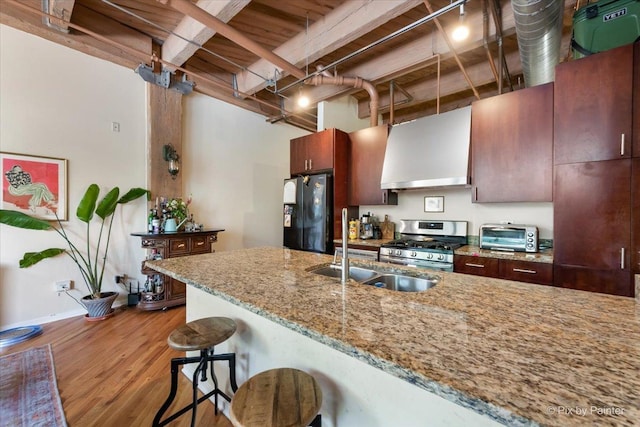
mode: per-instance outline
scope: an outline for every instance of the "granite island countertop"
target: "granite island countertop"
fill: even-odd
[[[277,248],[254,248],[146,262],[150,267],[283,325],[458,404],[470,408],[508,425],[598,425],[637,426],[640,422],[640,306],[636,299],[438,271],[441,280],[433,289],[418,293],[401,293],[350,282],[343,287],[338,280],[308,272],[311,267],[332,262],[332,256]],[[388,264],[352,260],[354,265],[390,268]],[[415,274],[426,270],[405,269]]]

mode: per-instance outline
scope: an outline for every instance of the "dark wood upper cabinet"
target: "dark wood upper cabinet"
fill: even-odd
[[[353,206],[368,205],[396,205],[398,200],[397,193],[387,190],[382,190],[380,185],[382,170],[388,135],[388,125],[381,125],[349,133],[350,144],[349,155],[349,205]]]
[[[635,72],[633,74],[634,78],[633,87],[633,110],[635,113],[633,120],[633,157],[640,157],[640,40],[634,44],[634,68]]]
[[[472,103],[471,149],[472,202],[552,202],[553,153],[553,83],[541,85],[480,100]]]
[[[632,155],[632,101],[634,45],[627,45],[577,60],[565,62],[556,67],[554,106],[554,164],[561,164],[625,158]]]
[[[334,168],[335,150],[335,142],[337,138],[347,138],[346,133],[334,128],[290,140],[290,171],[291,175],[316,173],[322,171],[330,170]]]
[[[631,194],[632,202],[632,243],[632,269],[635,274],[640,274],[640,157],[632,159],[632,196]]]

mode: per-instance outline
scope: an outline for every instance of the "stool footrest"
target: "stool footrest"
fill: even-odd
[[[231,401],[231,397],[218,388],[217,380],[214,373],[213,366],[213,362],[218,361],[228,361],[230,373],[229,377],[231,389],[235,392],[238,388],[236,383],[235,372],[235,353],[213,354],[213,348],[201,350],[200,356],[182,357],[171,359],[171,386],[169,395],[155,416],[152,425],[155,427],[161,427],[171,422],[190,410],[193,410],[192,417],[192,426],[194,425],[197,405],[215,395],[215,411],[217,415],[217,396],[219,395],[229,402]],[[175,398],[177,391],[177,377],[180,366],[192,363],[199,363],[193,376],[193,402],[161,421],[162,417]],[[211,373],[214,384],[214,389],[198,399],[197,397],[198,376],[202,374],[202,381],[206,380],[206,372],[208,362],[211,366]]]

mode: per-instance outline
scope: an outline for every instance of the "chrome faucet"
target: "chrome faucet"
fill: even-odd
[[[341,270],[341,283],[346,284],[349,278],[349,270],[348,247],[348,229],[347,208],[342,208],[342,247]]]

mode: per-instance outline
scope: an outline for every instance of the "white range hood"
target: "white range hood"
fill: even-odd
[[[469,157],[471,122],[471,107],[469,106],[448,112],[423,118],[393,126],[389,134],[382,171],[381,184],[382,189],[400,190],[452,186],[466,186],[470,184]]]

